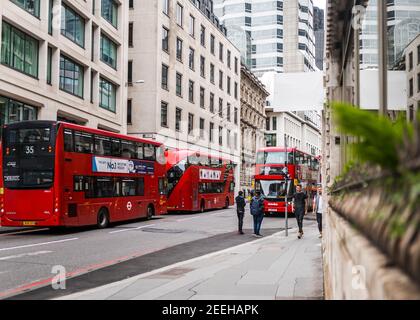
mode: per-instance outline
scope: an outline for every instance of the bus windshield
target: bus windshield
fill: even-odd
[[[294,163],[293,154],[292,152],[284,153],[286,152],[258,152],[257,157],[257,164],[286,164],[286,159],[288,164],[292,164]],[[286,153],[287,154],[287,160],[286,158]]]
[[[257,189],[261,191],[263,196],[267,198],[278,198],[286,196],[287,189],[291,189],[286,187],[286,181],[278,180],[265,180],[261,181],[258,181],[257,185]]]
[[[52,186],[54,173],[54,136],[52,127],[44,124],[42,127],[14,127],[12,124],[3,131],[3,169],[4,187],[14,189],[39,188],[48,188]]]

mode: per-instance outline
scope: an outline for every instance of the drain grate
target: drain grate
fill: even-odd
[[[163,233],[172,234],[181,233],[185,232],[185,230],[175,229],[170,229],[152,228],[143,228],[142,231],[144,232],[159,233]]]

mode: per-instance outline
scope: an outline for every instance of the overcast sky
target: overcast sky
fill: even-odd
[[[325,9],[326,5],[326,0],[314,0],[313,3],[314,1],[314,5],[323,9]]]

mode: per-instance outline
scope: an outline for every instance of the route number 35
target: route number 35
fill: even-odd
[[[34,154],[35,151],[34,146],[25,146],[25,154]]]

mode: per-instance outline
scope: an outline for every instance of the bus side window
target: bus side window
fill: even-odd
[[[95,154],[98,155],[105,155],[107,156],[112,155],[111,144],[111,142],[109,138],[101,136],[95,136]]]
[[[84,187],[84,181],[83,176],[74,176],[74,191],[77,192],[83,191]]]
[[[136,158],[140,160],[143,160],[144,156],[144,144],[142,143],[137,143],[137,153]]]
[[[121,156],[121,143],[119,139],[112,139],[112,149],[111,147],[112,152],[112,156],[118,157]]]
[[[145,144],[144,147],[144,159],[147,160],[154,161],[156,159],[155,154],[155,148],[154,146],[149,144]]]
[[[92,153],[93,151],[93,137],[91,134],[80,132],[75,132],[74,136],[75,150],[76,152],[81,153]]]
[[[138,178],[137,181],[137,193],[136,195],[140,196],[144,196],[144,178]],[[160,180],[159,181],[160,183]]]
[[[125,158],[133,159],[136,158],[136,150],[135,143],[131,141],[126,140],[122,140],[121,142],[122,146],[122,157]]]
[[[72,152],[74,151],[73,146],[73,131],[68,129],[65,129],[64,132],[64,151],[68,152]]]

